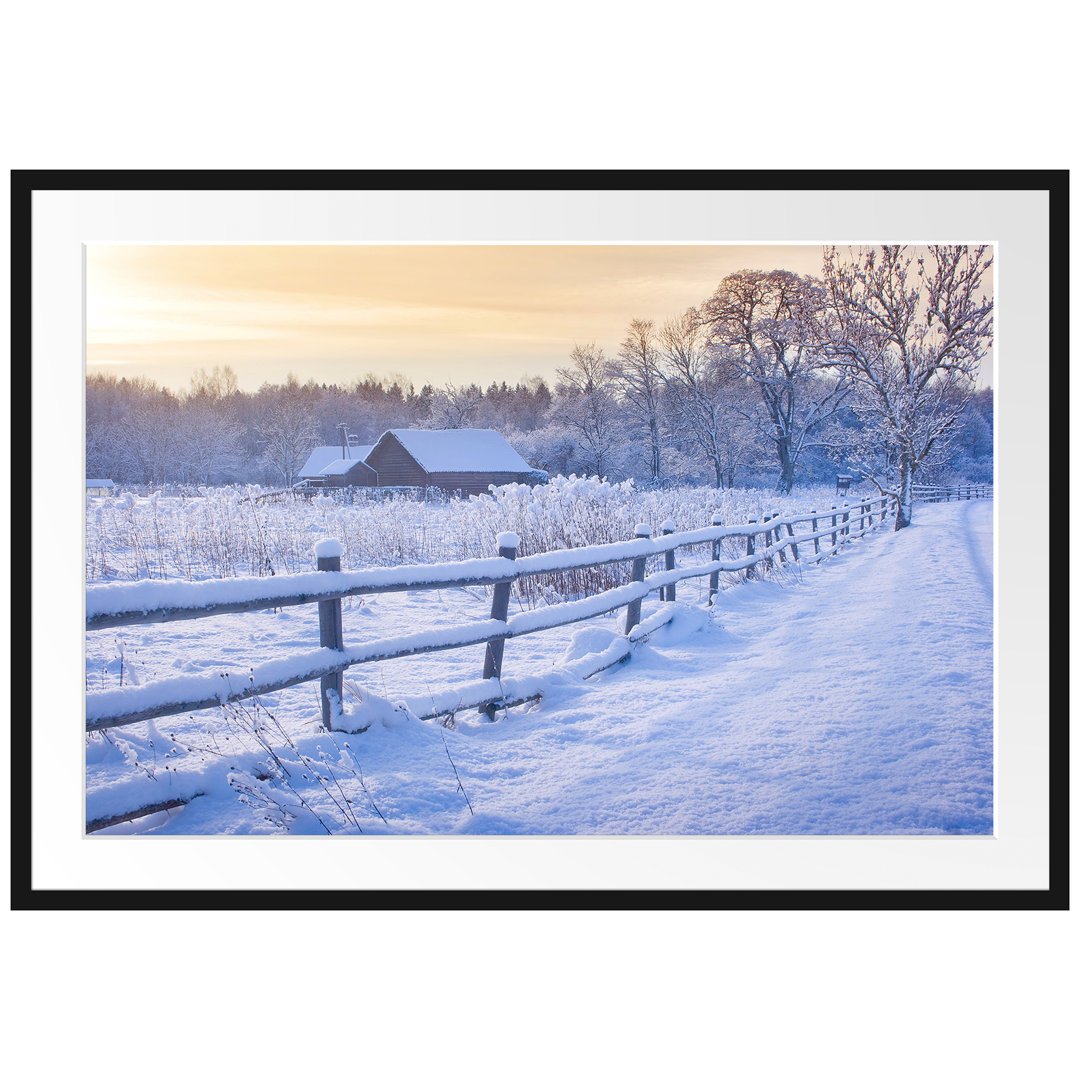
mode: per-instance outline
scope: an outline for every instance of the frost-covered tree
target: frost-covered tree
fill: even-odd
[[[286,486],[291,487],[294,483],[298,472],[318,439],[315,415],[309,403],[291,394],[283,393],[267,410],[263,417],[255,424],[261,439],[263,460],[283,479]]]
[[[236,404],[239,394],[237,378],[232,368],[226,365],[223,370],[216,366],[209,377],[202,368],[192,376],[190,392],[183,398],[171,435],[174,454],[174,472],[182,481],[205,484],[231,478],[240,466],[242,459],[241,443],[243,432],[236,415]]]
[[[657,483],[662,477],[661,453],[664,445],[662,405],[664,394],[664,382],[660,369],[660,352],[657,345],[654,324],[648,320],[635,319],[630,323],[616,359],[610,363],[611,378],[617,391],[627,406],[627,414],[632,426],[632,433],[641,440],[650,482]]]
[[[191,376],[190,398],[201,398],[217,401],[227,400],[238,392],[238,379],[235,372],[228,364],[224,368],[214,367],[213,371],[209,376],[202,367]]]
[[[736,467],[747,463],[752,453],[749,427],[745,418],[745,386],[721,349],[710,347],[708,330],[692,307],[681,316],[667,321],[659,332],[658,343],[661,356],[661,373],[665,386],[665,404],[671,423],[680,433],[682,441],[690,443],[711,467],[716,488],[733,485]]]
[[[119,426],[131,408],[131,387],[127,380],[121,380],[112,375],[97,374],[87,376],[85,398],[86,469],[87,476],[125,480],[122,469],[124,457],[123,449],[117,436]]]
[[[909,525],[912,513],[912,486],[921,468],[942,457],[973,394],[980,363],[992,344],[993,302],[983,293],[983,280],[993,261],[987,246],[931,245],[923,256],[900,244],[839,253],[835,248],[826,248],[824,266],[827,301],[818,327],[819,340],[833,368],[853,387],[853,407],[873,442],[896,460],[898,509],[895,529]],[[871,462],[863,464],[864,473],[882,487]]]
[[[120,465],[120,479],[137,484],[160,485],[180,478],[181,468],[179,463],[175,435],[180,406],[179,400],[164,388],[159,394],[144,394],[118,424],[113,435],[119,451]]]
[[[131,484],[160,484],[165,478],[176,479],[178,474],[174,431],[181,401],[172,392],[141,376],[120,378],[110,375],[95,375],[87,377],[85,405],[87,475],[105,477]]]
[[[821,301],[817,283],[785,270],[759,271],[744,270],[727,276],[700,308],[700,319],[708,327],[710,344],[725,350],[737,370],[757,387],[763,411],[763,434],[775,448],[779,469],[778,490],[786,494],[792,490],[798,459],[814,432],[833,415],[850,388],[841,380],[824,376],[825,360],[811,338],[812,315]]]
[[[185,482],[207,484],[229,478],[241,462],[241,442],[242,430],[231,409],[226,405],[211,407],[204,402],[184,402],[173,429],[175,473]]]
[[[603,478],[615,467],[625,440],[620,407],[615,398],[610,369],[602,349],[591,343],[584,346],[575,344],[570,354],[571,366],[558,369],[557,397],[553,407],[560,423],[574,433],[579,467],[586,473]]]
[[[993,402],[993,389],[988,387],[976,391],[962,417],[958,420],[953,443],[951,470],[954,475],[959,474],[964,480],[978,482],[991,482],[993,477],[994,429]]]
[[[483,402],[483,393],[480,387],[474,384],[458,386],[449,382],[444,385],[442,390],[434,392],[430,404],[430,422],[432,427],[439,429],[458,429],[476,426],[474,420]]]
[[[561,423],[553,423],[514,435],[508,440],[528,463],[553,475],[568,475],[578,469],[578,441],[573,431]]]
[[[470,425],[497,430],[505,434],[513,432],[527,432],[543,426],[552,399],[550,391],[540,376],[518,380],[513,387],[505,381],[492,383],[484,391],[478,409],[470,415]]]

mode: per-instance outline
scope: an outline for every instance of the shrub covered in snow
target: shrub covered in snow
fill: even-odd
[[[208,489],[199,497],[125,496],[88,505],[86,520],[86,580],[195,579],[300,573],[316,569],[313,544],[324,537],[339,542],[343,569],[486,558],[496,555],[498,534],[513,533],[519,538],[517,556],[630,540],[643,523],[657,536],[669,520],[678,532],[700,528],[718,520],[732,526],[777,510],[827,508],[837,501],[830,488],[809,489],[785,498],[759,489],[718,490],[710,487],[642,488],[630,480],[617,483],[575,475],[555,477],[545,485],[510,484],[467,499],[419,499],[413,494],[362,491],[258,502],[259,488]],[[515,585],[517,602],[527,607],[597,592],[625,582],[629,568],[618,564],[533,577]],[[733,540],[728,554],[739,555]],[[858,499],[853,488],[845,501]]]

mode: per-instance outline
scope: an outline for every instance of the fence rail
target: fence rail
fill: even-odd
[[[946,502],[954,500],[984,499],[993,497],[993,488],[991,484],[946,485],[928,485],[914,484],[912,488],[914,499],[925,502]]]
[[[844,545],[880,526],[897,505],[894,495],[784,516],[775,513],[739,526],[725,526],[716,518],[705,528],[679,533],[667,522],[657,538],[639,533],[624,542],[517,557],[518,539],[514,534],[499,534],[497,557],[450,563],[342,572],[339,546],[334,540],[316,544],[317,572],[264,579],[196,582],[145,581],[89,587],[86,592],[86,630],[191,619],[314,603],[320,606],[320,649],[262,664],[242,680],[228,675],[183,677],[86,695],[86,730],[114,728],[164,716],[210,708],[318,680],[324,725],[330,730],[340,713],[344,671],[357,664],[484,644],[483,678],[489,686],[487,696],[471,704],[489,715],[513,702],[500,685],[505,640],[586,620],[625,607],[626,646],[647,628],[667,620],[641,620],[641,601],[651,592],[660,591],[663,602],[673,602],[678,581],[709,576],[709,604],[714,604],[722,571],[751,577],[773,573],[777,562],[815,563],[840,551]],[[346,647],[342,638],[341,599],[352,596],[470,585],[494,587],[490,619]],[[631,563],[629,583],[585,597],[508,617],[508,599],[512,582],[538,574],[597,567],[617,563]],[[677,550],[710,545],[708,560],[679,568],[675,559]],[[745,556],[725,557],[723,541],[745,541]],[[664,569],[647,574],[647,563],[663,556]]]

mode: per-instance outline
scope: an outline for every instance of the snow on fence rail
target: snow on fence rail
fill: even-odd
[[[993,497],[993,489],[991,484],[959,485],[946,486],[942,485],[926,485],[914,484],[912,488],[914,499],[925,502],[939,502],[943,501],[976,499]]]
[[[86,695],[86,730],[95,731],[235,702],[319,679],[323,725],[332,731],[341,714],[343,671],[357,664],[484,644],[485,657],[482,681],[469,688],[470,701],[458,695],[445,711],[474,706],[493,718],[496,710],[539,696],[537,687],[502,679],[503,643],[510,638],[570,624],[626,607],[624,636],[598,669],[577,673],[585,677],[627,658],[632,644],[672,618],[677,582],[708,575],[710,605],[715,601],[721,572],[745,573],[747,578],[773,570],[774,560],[816,563],[879,525],[896,506],[895,496],[889,495],[856,504],[782,516],[775,514],[737,526],[723,526],[715,514],[710,527],[678,533],[669,521],[659,537],[650,537],[646,526],[639,526],[633,540],[516,557],[520,539],[513,533],[499,534],[497,557],[439,564],[341,571],[341,544],[331,539],[316,544],[317,572],[264,579],[193,582],[140,581],[87,587],[85,623],[88,631],[316,603],[319,607],[320,648],[257,665],[244,680],[226,674],[185,676]],[[348,647],[342,640],[341,599],[357,595],[466,586],[493,586],[491,615],[488,620],[438,628]],[[510,586],[517,579],[553,571],[585,568],[631,562],[630,582],[595,594],[508,617]],[[711,544],[710,560],[689,566],[676,567],[675,554],[680,548]],[[643,622],[641,600],[659,589],[665,607]],[[722,540],[745,539],[745,557],[721,558]],[[663,555],[664,570],[646,574],[647,561]]]

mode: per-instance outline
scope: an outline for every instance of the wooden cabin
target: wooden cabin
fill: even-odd
[[[530,466],[509,444],[499,432],[485,429],[451,429],[447,430],[393,429],[385,432],[364,460],[377,474],[379,487],[437,488],[449,492],[468,494],[487,493],[490,485],[546,482],[547,474]]]
[[[112,479],[92,478],[86,478],[86,496],[113,496],[116,491],[116,487]]]

